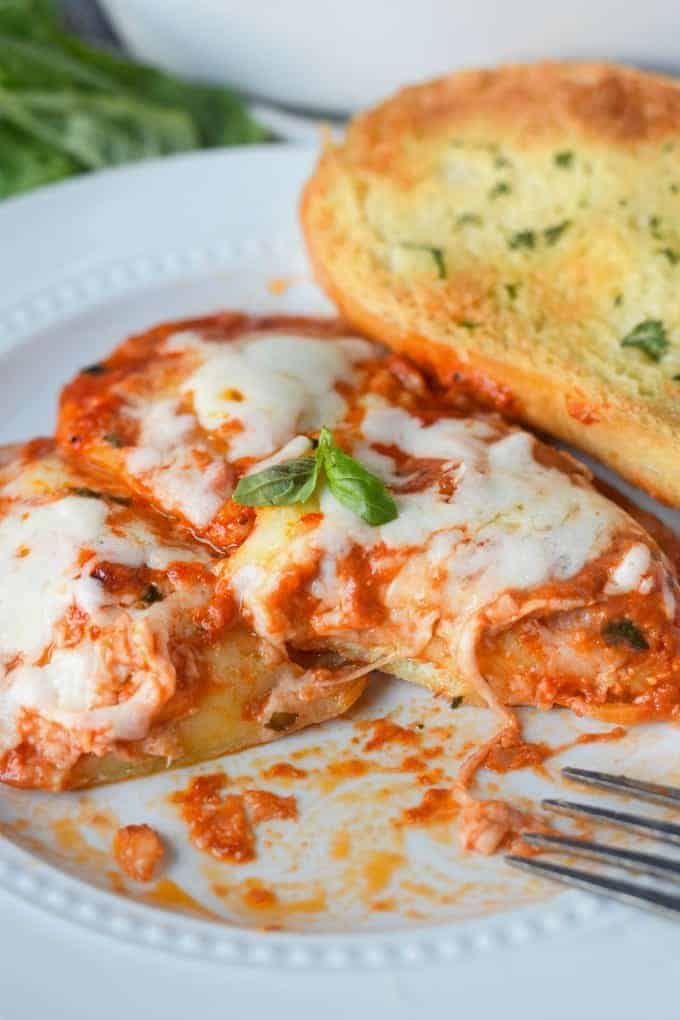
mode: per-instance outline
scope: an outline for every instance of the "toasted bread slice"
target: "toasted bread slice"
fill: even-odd
[[[680,507],[680,86],[669,79],[607,64],[541,64],[460,73],[404,91],[352,122],[344,144],[327,146],[302,199],[302,221],[311,258],[322,285],[353,325],[435,369],[444,381],[458,379],[504,412],[586,449],[661,500]]]

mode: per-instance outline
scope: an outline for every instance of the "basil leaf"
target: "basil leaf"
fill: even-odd
[[[11,91],[0,86],[0,116],[38,141],[76,160],[82,169],[98,169],[131,161],[191,149],[198,146],[199,140],[190,117],[184,111],[159,108],[126,96],[114,96],[74,92],[68,89],[39,92],[28,90]]]
[[[49,145],[28,136],[13,125],[0,121],[0,199],[25,192],[33,188],[56,181],[79,171],[79,165],[69,156],[57,151]]]
[[[633,330],[626,335],[621,342],[621,347],[634,347],[639,349],[649,358],[655,362],[659,362],[670,346],[667,336],[666,328],[661,320],[644,320],[636,325]]]
[[[110,51],[91,45],[75,35],[58,33],[57,42],[62,50],[87,68],[107,77],[121,93],[143,98],[148,102],[167,109],[181,110],[190,115],[198,132],[201,146],[210,147],[266,141],[271,137],[270,133],[253,120],[242,101],[228,88],[181,79],[148,65],[135,63]]]
[[[642,651],[649,649],[649,645],[644,635],[634,623],[628,619],[613,620],[606,624],[602,631],[605,642],[610,645],[614,645],[622,643],[626,643],[634,649]]]
[[[249,506],[278,506],[307,502],[315,492],[323,468],[329,488],[336,499],[371,525],[379,525],[394,519],[398,512],[395,502],[381,481],[335,444],[329,430],[324,427],[321,431],[314,457],[304,457],[284,462],[243,478],[239,482],[233,494],[234,502]]]
[[[259,472],[241,478],[233,494],[234,501],[242,505],[251,506],[277,506],[308,502],[317,486],[320,467],[319,458],[316,454],[314,457],[303,457],[278,464]]]
[[[252,120],[244,104],[228,89],[198,82],[186,81],[149,66],[140,65],[61,30],[57,0],[0,0],[0,199],[82,171],[187,149],[267,140],[271,135]]]
[[[358,462],[339,448],[334,442],[331,433],[327,428],[322,428],[320,436],[318,449],[322,458],[328,485],[336,499],[371,525],[376,526],[386,523],[396,518],[398,514],[396,503],[381,481]]]
[[[21,38],[2,31],[2,23],[0,19],[0,50],[3,54],[0,69],[0,79],[7,88],[40,88],[81,87],[108,90],[115,89],[116,83],[107,77],[86,67],[49,41]]]

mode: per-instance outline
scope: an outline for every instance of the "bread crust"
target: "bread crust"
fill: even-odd
[[[407,277],[389,268],[390,242],[386,246],[370,210],[380,208],[390,229],[422,219],[426,194],[437,211],[443,189],[434,172],[455,135],[479,137],[514,160],[537,160],[549,186],[545,155],[568,146],[592,160],[625,161],[626,187],[632,190],[638,173],[669,144],[680,146],[680,88],[673,80],[607,64],[546,63],[458,73],[421,86],[408,88],[352,122],[343,145],[327,145],[301,199],[301,221],[312,265],[319,282],[351,325],[433,369],[444,380],[465,381],[477,396],[509,416],[573,443],[611,466],[659,500],[680,507],[680,386],[668,365],[680,343],[680,304],[674,297],[672,278],[652,281],[653,300],[629,285],[635,299],[627,313],[634,318],[667,320],[672,350],[658,366],[642,353],[623,349],[620,341],[625,332],[618,310],[602,313],[601,293],[618,285],[619,266],[625,263],[625,282],[667,271],[662,255],[675,259],[675,251],[645,236],[637,243],[627,210],[611,248],[591,255],[598,230],[606,229],[607,215],[595,208],[577,224],[582,236],[528,255],[489,250],[459,251],[446,235],[439,248],[454,265],[443,280],[425,272]],[[498,294],[506,273],[532,294],[533,305],[519,311],[503,306]],[[493,228],[503,230],[503,212],[490,204]],[[537,315],[547,320],[551,343],[534,325]],[[566,295],[560,288],[566,278],[575,283]],[[474,320],[474,331],[457,328]],[[680,237],[680,196],[676,208]]]

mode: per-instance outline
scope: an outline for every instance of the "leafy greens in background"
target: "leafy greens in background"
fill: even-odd
[[[268,133],[252,120],[241,102],[226,88],[184,81],[156,69],[134,63],[60,30],[56,7],[48,0],[0,0],[0,199],[79,172],[197,148],[263,141]]]

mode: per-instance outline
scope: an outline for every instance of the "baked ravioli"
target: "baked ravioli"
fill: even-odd
[[[382,669],[455,697],[490,705],[510,722],[507,705],[565,706],[577,712],[623,723],[680,715],[680,638],[677,582],[669,561],[639,523],[595,489],[580,465],[492,414],[455,413],[425,396],[408,409],[371,392],[360,401],[354,425],[341,435],[344,449],[388,486],[398,511],[393,520],[372,527],[336,498],[329,485],[320,484],[314,505],[261,508],[251,535],[221,567],[245,620],[267,640],[306,649],[331,648],[356,661],[375,661]]]
[[[578,712],[627,723],[680,715],[678,584],[672,567],[654,540],[630,515],[595,489],[582,465],[473,404],[463,393],[428,380],[411,362],[350,334],[340,323],[224,316],[166,326],[126,342],[110,359],[81,373],[64,392],[58,432],[62,449],[110,475],[228,553],[219,566],[221,591],[230,592],[244,625],[278,653],[332,653],[358,664],[370,664],[443,693],[491,706],[511,724],[510,705],[565,706]],[[294,683],[277,687],[269,704],[284,716],[299,714],[306,689]],[[356,491],[378,494],[391,509],[380,521],[372,519]],[[325,434],[334,465],[316,447]]]
[[[229,499],[241,474],[274,457],[297,456],[312,446],[306,437],[317,433],[321,425],[335,426],[348,415],[358,390],[364,386],[382,348],[365,340],[347,335],[341,322],[290,317],[252,317],[236,313],[167,324],[127,340],[105,361],[85,367],[62,394],[57,437],[64,454],[73,460],[85,462],[107,473],[152,505],[225,552],[237,546],[252,526],[254,513]]]
[[[360,695],[364,685],[360,670],[336,669],[329,685],[329,670],[311,664],[300,665],[240,624],[228,592],[219,592],[214,551],[190,538],[126,491],[66,465],[48,439],[28,444],[0,449],[0,780],[17,786],[60,789],[117,780],[238,750],[341,713]],[[293,685],[306,691],[295,713],[282,714],[270,700],[275,689]]]

